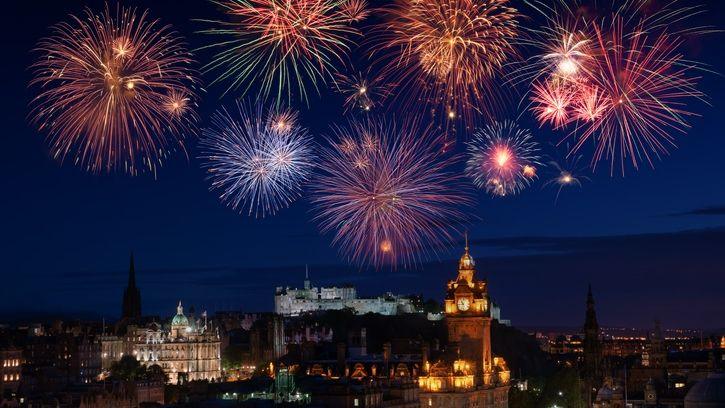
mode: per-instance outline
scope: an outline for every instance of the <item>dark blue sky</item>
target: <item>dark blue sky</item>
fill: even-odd
[[[0,317],[29,312],[90,313],[111,318],[118,317],[130,250],[135,252],[145,313],[172,314],[176,300],[211,309],[271,310],[275,285],[301,284],[306,263],[317,283],[355,283],[364,295],[389,291],[442,297],[445,280],[453,278],[460,249],[411,271],[364,271],[346,265],[309,219],[310,205],[304,198],[272,218],[261,220],[240,216],[220,203],[214,193],[210,193],[197,159],[196,140],[189,139],[190,159],[175,155],[153,180],[152,176],[90,175],[69,164],[60,165],[49,157],[44,138],[27,123],[27,104],[33,92],[27,88],[33,46],[37,39],[49,33],[48,27],[88,4],[99,10],[101,1],[6,3],[1,39],[3,52],[2,145],[0,152],[0,212],[2,217],[0,244]],[[602,325],[647,326],[657,316],[665,326],[722,327],[725,308],[725,134],[725,78],[705,74],[700,87],[710,96],[711,107],[701,103],[693,108],[702,116],[693,119],[690,134],[679,139],[679,148],[652,168],[613,177],[605,170],[592,175],[581,190],[564,192],[555,204],[555,190],[536,185],[518,196],[494,200],[481,193],[475,214],[483,220],[471,228],[472,251],[506,317],[521,325],[578,325],[583,321],[586,284],[592,282]],[[201,0],[125,1],[124,5],[151,6],[151,15],[174,25],[195,48],[207,40],[193,31],[202,27],[189,19],[216,15],[213,5]],[[301,107],[304,122],[316,134],[324,133],[332,122],[342,119],[341,97],[331,94],[314,99],[311,108]],[[715,34],[687,44],[688,57],[708,63],[714,71],[725,72],[725,35]],[[723,2],[712,0],[699,23],[717,25],[725,13]],[[200,110],[204,120],[219,106],[221,89],[211,87]],[[561,136],[534,127],[535,136],[543,143],[554,142]]]

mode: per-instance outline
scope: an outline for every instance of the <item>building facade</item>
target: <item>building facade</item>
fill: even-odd
[[[467,247],[459,262],[457,278],[448,282],[445,303],[445,317],[449,343],[445,353],[433,362],[424,361],[419,381],[421,407],[488,407],[507,408],[510,373],[503,358],[491,356],[491,304],[488,292],[487,281],[475,278],[475,263]]]
[[[184,315],[183,307],[179,301],[176,314],[171,321],[169,326],[165,327],[157,323],[152,323],[145,327],[133,329],[132,340],[133,355],[138,359],[141,364],[148,366],[159,365],[168,376],[171,383],[182,383],[188,381],[201,380],[218,381],[221,377],[221,362],[220,337],[217,330],[210,325],[204,312],[201,319],[189,318]]]
[[[410,299],[389,293],[375,298],[359,298],[355,288],[351,286],[335,287],[313,287],[306,271],[303,289],[277,286],[275,294],[275,313],[285,316],[298,316],[305,313],[328,310],[339,310],[347,308],[353,309],[357,314],[375,313],[385,315],[392,315],[408,313],[412,313],[416,311]]]

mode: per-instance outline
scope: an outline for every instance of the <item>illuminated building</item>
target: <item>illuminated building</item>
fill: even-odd
[[[7,391],[9,393],[16,393],[20,384],[21,376],[21,366],[23,362],[22,357],[22,349],[10,346],[0,347],[0,400],[2,400],[2,393]]]
[[[411,313],[415,311],[410,299],[388,293],[383,296],[372,298],[359,298],[355,288],[351,286],[335,287],[313,287],[309,278],[309,274],[306,272],[303,289],[277,286],[275,296],[275,313],[285,316],[298,316],[305,313],[328,310],[340,310],[348,308],[353,309],[357,314],[375,313],[385,315],[394,315],[404,313]]]
[[[221,376],[220,337],[217,330],[209,324],[204,313],[201,319],[189,318],[184,315],[183,308],[179,301],[176,314],[172,319],[168,329],[157,323],[152,323],[142,328],[133,328],[132,340],[133,354],[141,364],[146,366],[159,365],[169,377],[171,383],[199,380],[219,380]]]
[[[448,407],[476,406],[483,407],[507,407],[510,373],[503,358],[492,356],[490,339],[492,314],[487,281],[475,278],[475,264],[467,245],[465,251],[459,262],[457,279],[448,282],[445,303],[445,320],[447,328],[449,344],[445,354],[435,362],[423,361],[423,372],[419,378],[421,406]]]

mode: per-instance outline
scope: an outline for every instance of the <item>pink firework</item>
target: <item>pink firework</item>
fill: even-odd
[[[476,132],[473,138],[468,144],[468,159],[466,167],[466,173],[473,181],[476,186],[495,196],[503,196],[515,194],[530,184],[532,179],[536,177],[536,169],[540,166],[538,154],[539,149],[531,134],[528,130],[520,128],[517,124],[511,121],[492,123]]]
[[[595,25],[600,56],[596,59],[597,65],[589,76],[590,81],[598,90],[596,95],[588,94],[592,104],[595,119],[585,123],[580,134],[573,135],[577,141],[573,148],[574,153],[589,140],[595,140],[594,164],[603,159],[611,160],[611,171],[618,161],[624,174],[627,161],[636,169],[642,160],[653,166],[653,159],[667,153],[675,144],[674,134],[683,133],[689,128],[686,118],[695,114],[687,109],[687,100],[701,99],[705,96],[696,88],[697,77],[690,75],[697,67],[685,59],[678,50],[682,44],[682,38],[665,33],[649,34],[640,25],[631,33],[625,31],[622,17],[616,17],[609,31],[605,32],[599,26]]]
[[[68,159],[92,172],[109,172],[121,170],[133,175],[146,170],[154,172],[171,150],[184,150],[183,137],[195,132],[196,116],[195,71],[190,67],[193,62],[182,41],[168,26],[163,26],[156,20],[148,20],[146,11],[138,17],[133,9],[117,8],[115,14],[107,7],[101,15],[87,8],[84,17],[71,16],[71,21],[53,26],[53,34],[39,42],[35,51],[41,55],[31,67],[35,73],[30,85],[39,87],[40,93],[32,101],[31,119],[41,130],[47,132],[52,155],[62,161]]]
[[[548,123],[555,128],[559,128],[565,126],[571,119],[570,109],[576,95],[574,90],[568,84],[564,84],[557,81],[548,81],[545,83],[534,83],[531,99],[533,103],[532,109],[541,125]]]
[[[394,266],[400,263],[407,265],[416,264],[426,253],[438,251],[442,244],[452,242],[452,233],[465,218],[460,208],[472,204],[460,177],[450,167],[456,158],[444,156],[441,152],[442,138],[429,128],[420,128],[417,123],[393,124],[373,121],[353,122],[348,126],[336,129],[328,147],[322,151],[323,161],[313,189],[313,202],[318,210],[315,219],[324,233],[333,233],[333,244],[355,264],[371,264],[377,267],[387,264]]]

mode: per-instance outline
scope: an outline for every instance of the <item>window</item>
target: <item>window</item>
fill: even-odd
[[[359,400],[360,399],[356,398],[354,400],[354,405],[355,407],[359,406]]]

